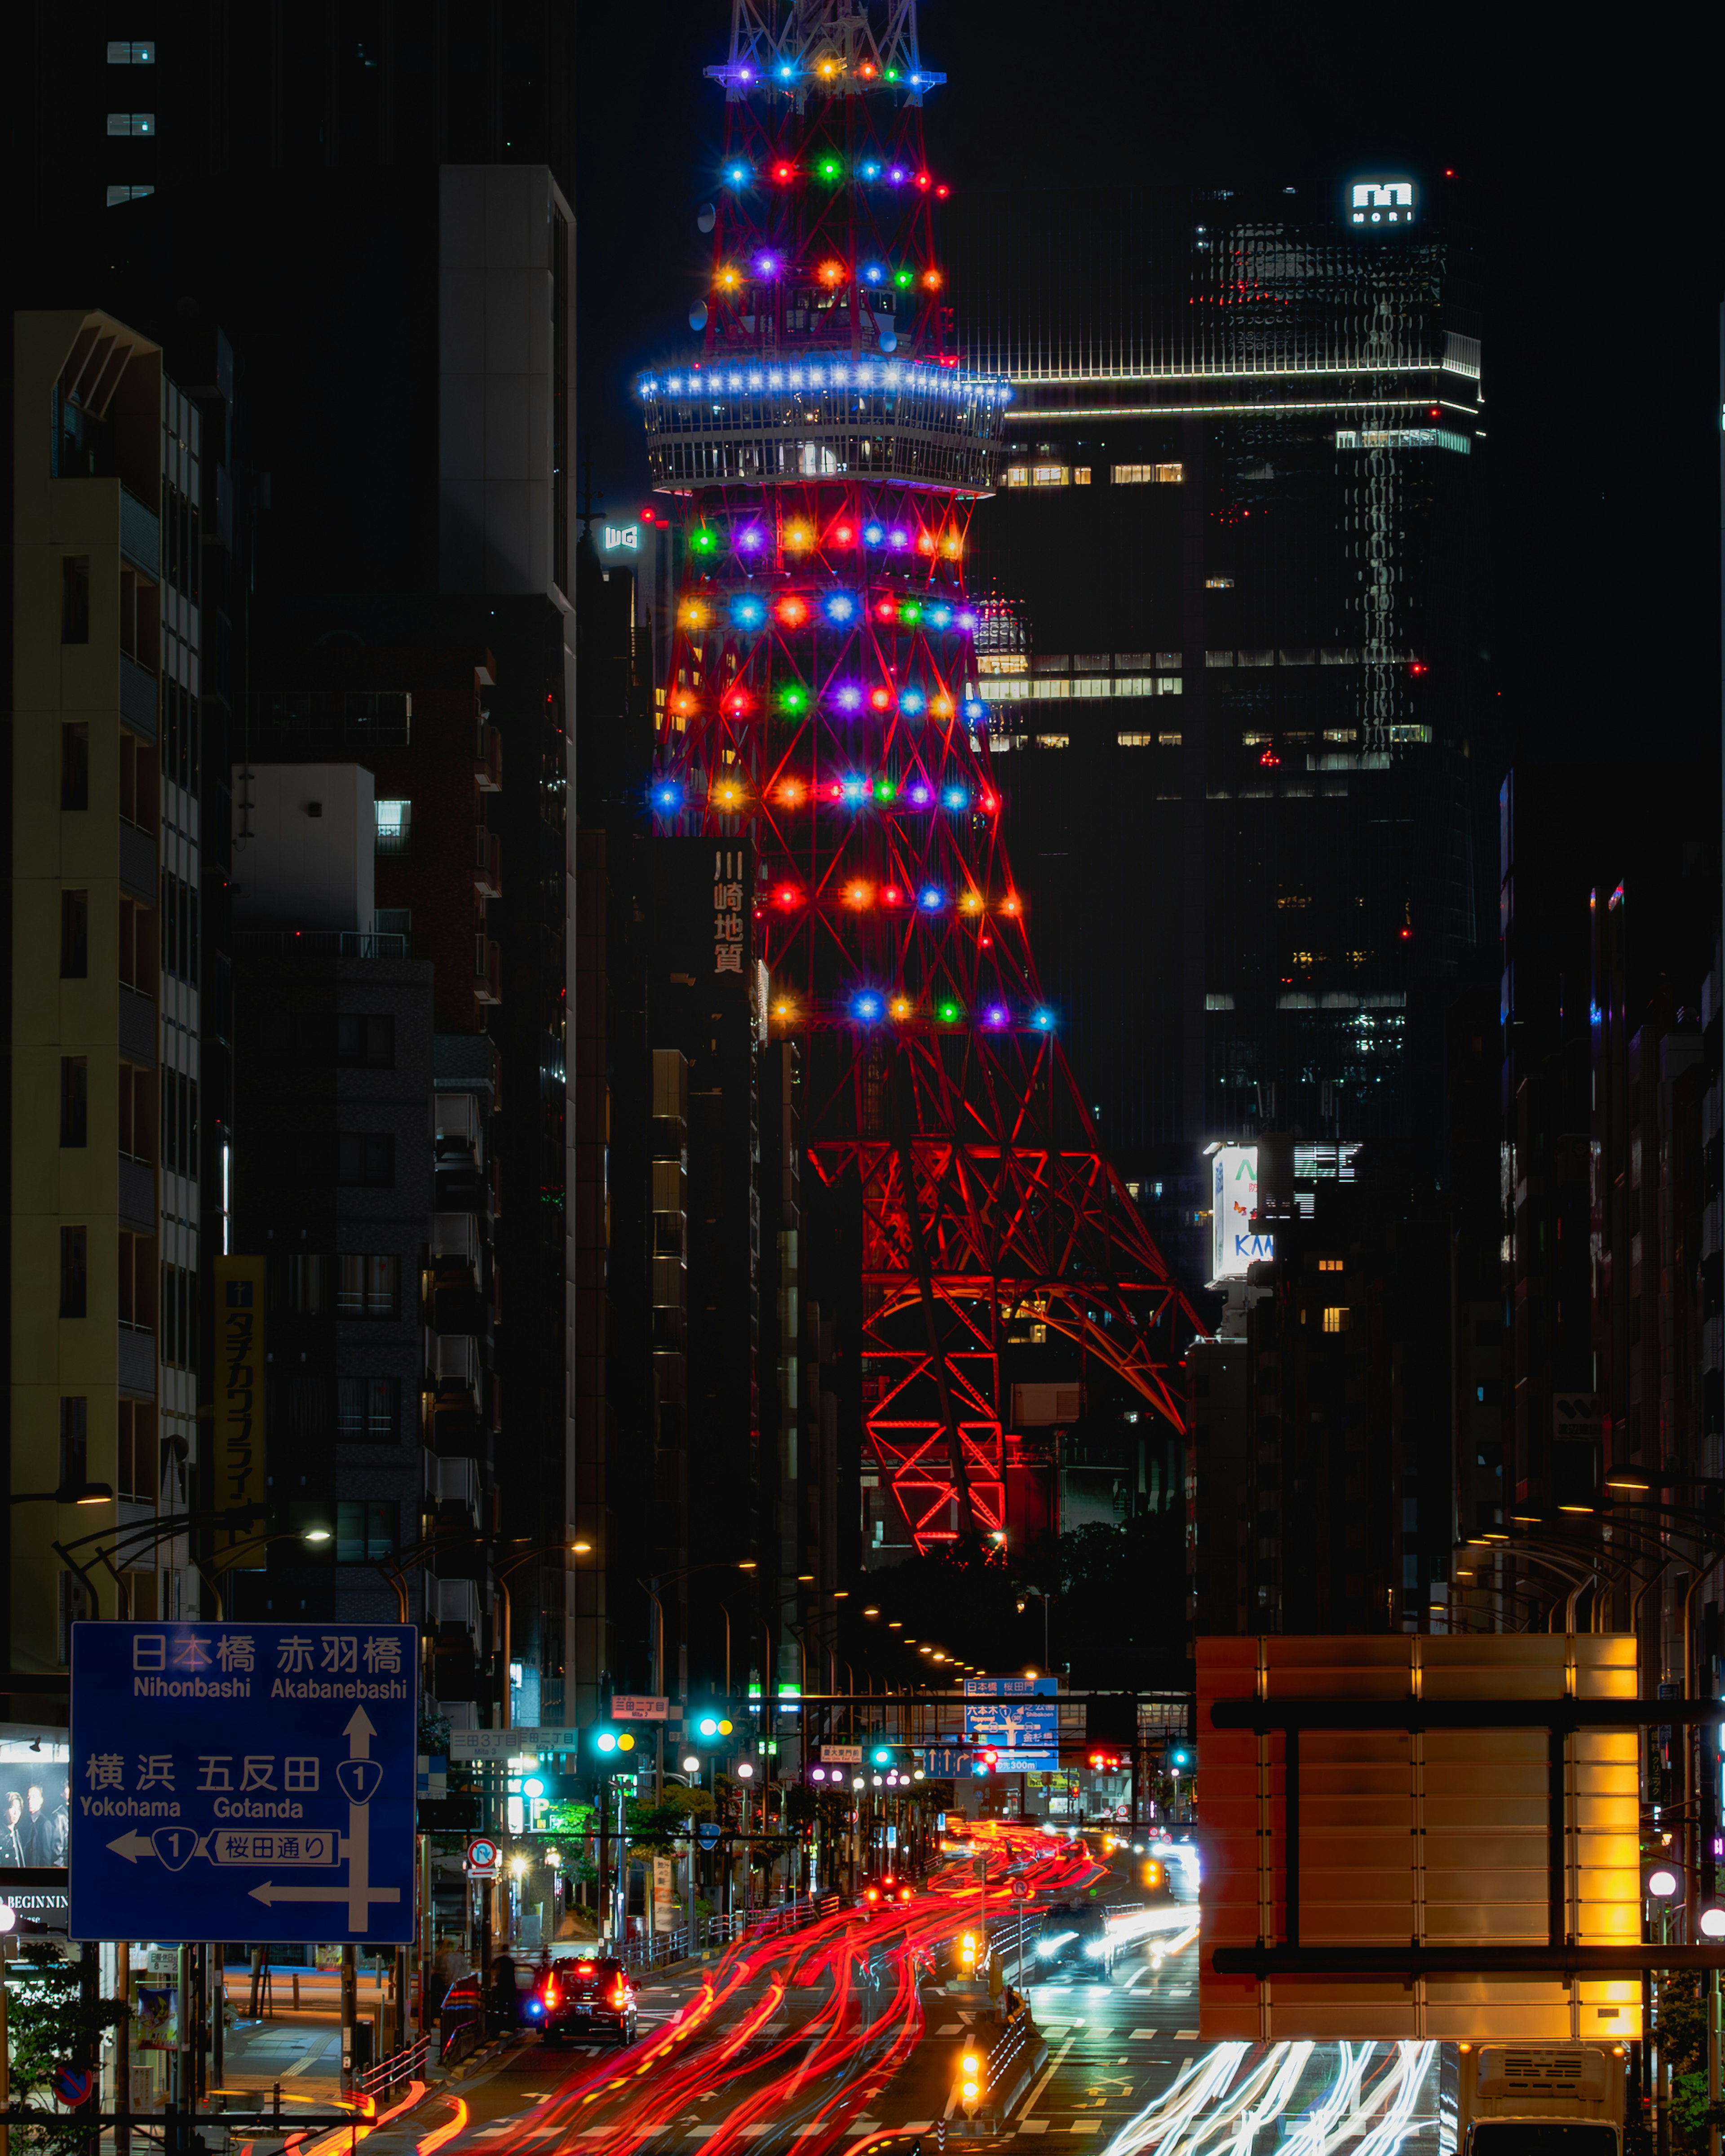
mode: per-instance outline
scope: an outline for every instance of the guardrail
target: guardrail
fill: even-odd
[[[626,1942],[619,1956],[629,1969],[651,1969],[683,1959],[709,1947],[726,1945],[742,1938],[771,1938],[834,1914],[842,1905],[842,1897],[834,1893],[795,1902],[710,1916],[696,1923],[692,1938],[688,1926]]]
[[[357,2081],[356,2086],[361,2092],[376,2098],[402,2084],[424,2076],[429,2061],[432,2037],[429,2032],[365,2071]]]

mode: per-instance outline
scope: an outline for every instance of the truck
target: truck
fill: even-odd
[[[1440,2156],[1624,2156],[1629,2064],[1626,2046],[1604,2041],[1561,2044],[1463,2042],[1442,2046],[1440,2064],[1439,2115]]]

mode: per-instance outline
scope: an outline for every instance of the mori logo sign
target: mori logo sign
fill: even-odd
[[[1351,187],[1350,222],[1356,226],[1410,225],[1414,220],[1414,187],[1409,180],[1394,179],[1356,181]]]

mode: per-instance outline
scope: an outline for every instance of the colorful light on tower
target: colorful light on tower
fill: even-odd
[[[655,484],[685,512],[680,590],[648,808],[660,834],[752,840],[752,959],[768,968],[774,1040],[799,1039],[807,1100],[827,1104],[806,1145],[821,1183],[860,1178],[865,1357],[892,1411],[869,1410],[866,1443],[920,1546],[1004,1529],[1007,1448],[1000,1417],[999,1313],[1028,1302],[1178,1426],[1168,1383],[1179,1297],[1126,1191],[1102,1159],[1038,978],[1002,841],[963,563],[970,512],[992,490],[1010,389],[963,366],[934,228],[945,196],[923,157],[922,103],[946,78],[922,65],[912,0],[801,0],[795,10],[742,11],[729,61],[709,69],[726,101],[700,355],[653,369],[640,382]],[[858,1116],[865,1094],[893,1103],[891,1133]],[[860,411],[871,445],[866,468],[855,446]],[[919,1243],[930,1259],[926,1283],[910,1262]]]

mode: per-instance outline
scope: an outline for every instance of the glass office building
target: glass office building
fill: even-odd
[[[1469,716],[1476,658],[1467,618],[1469,509],[1481,439],[1481,345],[1455,240],[1418,179],[1391,172],[1319,188],[973,196],[955,205],[952,276],[966,362],[1009,376],[1014,390],[999,490],[973,523],[975,585],[1007,606],[1024,632],[983,684],[1014,847],[1074,1060],[1116,1156],[1150,1173],[1203,1141],[1265,1128],[1419,1150],[1438,1128],[1442,1007],[1475,932]]]

